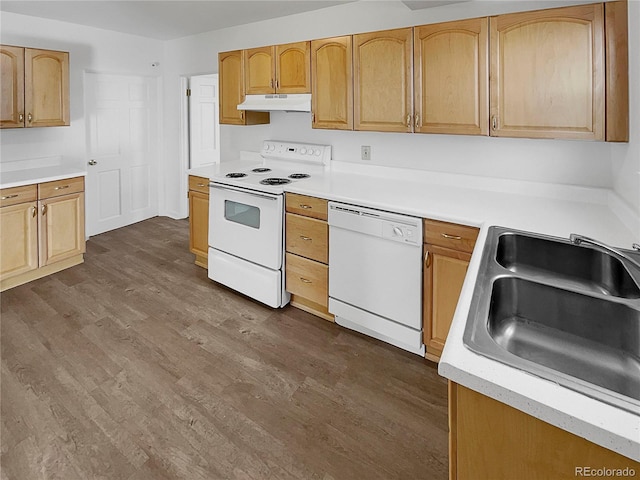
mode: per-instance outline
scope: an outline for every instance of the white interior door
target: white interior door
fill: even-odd
[[[190,79],[190,86],[191,94],[189,98],[190,162],[190,168],[193,168],[213,163],[219,162],[220,156],[218,111],[219,107],[218,94],[218,74],[193,76]]]
[[[157,215],[158,209],[157,176],[158,162],[157,147],[158,143],[157,112],[157,79],[147,77],[86,73],[85,98],[89,162],[86,181],[86,223],[88,236],[94,235],[131,224]]]

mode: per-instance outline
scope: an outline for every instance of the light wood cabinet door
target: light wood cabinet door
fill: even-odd
[[[591,4],[579,6],[497,16],[490,19],[491,77],[491,135],[498,136],[544,138],[566,138],[596,140],[604,140],[605,76],[604,67],[603,4]]]
[[[278,45],[275,47],[276,93],[291,94],[311,93],[311,58],[310,41]]]
[[[286,253],[285,258],[285,262],[286,290],[325,308],[328,306],[328,266],[324,264],[295,255],[291,253]]]
[[[244,60],[244,67],[245,89],[245,94],[266,94],[275,93],[276,89],[275,80],[274,46],[268,46],[243,50]]]
[[[36,202],[29,202],[0,208],[0,279],[3,280],[36,269],[38,265],[38,236],[37,223],[38,212]]]
[[[0,84],[1,88],[0,103],[0,128],[19,128],[25,126],[24,117],[24,48],[10,46],[0,45]]]
[[[65,52],[32,49],[28,48],[25,51],[25,99],[26,127],[61,126],[70,125],[69,98],[69,54]]]
[[[481,135],[488,135],[488,18],[483,18],[466,20],[414,27],[414,104],[415,110],[414,131],[422,133],[439,133]]]
[[[426,357],[431,360],[438,361],[443,349],[451,324],[465,277],[471,256],[469,253],[457,251],[432,245],[426,244],[423,287],[424,288],[423,311],[424,326],[423,331],[424,342],[426,349]]]
[[[218,62],[219,86],[219,96],[220,100],[219,111],[219,120],[220,124],[246,125],[256,124],[264,124],[269,123],[270,117],[268,112],[255,112],[238,110],[237,105],[243,102],[245,97],[243,50],[239,50],[219,53]]]
[[[412,54],[413,28],[400,29],[353,35],[354,100],[354,130],[402,132],[413,132],[413,97],[412,86],[413,58]]]
[[[189,213],[190,235],[190,252],[196,255],[196,264],[206,268],[207,266],[206,261],[208,257],[208,237],[209,215],[209,194],[205,194],[200,192],[191,190],[189,193]]]
[[[312,128],[318,128],[349,130],[353,130],[353,93],[352,70],[352,36],[346,36],[311,41],[312,87]]]
[[[76,193],[38,201],[40,217],[39,229],[40,233],[40,247],[39,266],[41,267],[81,254],[85,252],[85,230],[84,193]]]

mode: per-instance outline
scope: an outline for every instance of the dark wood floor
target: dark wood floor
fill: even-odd
[[[188,250],[188,223],[164,218],[157,218],[90,238],[84,264],[1,294],[1,480],[64,479],[194,480],[203,479],[445,479],[447,475],[447,428],[446,383],[429,361],[340,327],[289,306],[275,311],[208,281],[205,270],[195,266]]]

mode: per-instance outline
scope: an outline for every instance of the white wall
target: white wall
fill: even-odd
[[[638,137],[619,155],[628,159],[616,161],[616,168],[612,167],[612,145],[602,142],[512,139],[464,136],[350,132],[311,129],[310,113],[271,113],[271,124],[263,126],[221,126],[222,160],[236,158],[240,150],[258,150],[261,141],[268,138],[327,143],[333,145],[335,160],[360,162],[360,145],[370,145],[373,151],[371,163],[421,169],[547,182],[612,188],[615,183],[618,192],[629,204],[636,198],[639,186],[627,184],[628,172],[637,170],[633,158],[637,149]],[[177,98],[173,98],[178,75],[217,71],[217,53],[223,51],[318,38],[518,11],[585,3],[581,1],[475,1],[428,9],[411,11],[398,1],[361,1],[325,9],[216,31],[167,42],[165,75],[166,101],[165,132],[176,131]],[[178,201],[177,211],[186,213],[186,183],[168,185],[168,202]],[[173,135],[167,135],[164,146],[169,158],[177,158],[177,143]],[[182,166],[170,160],[167,166],[178,179]],[[637,45],[637,29],[630,38],[630,45]],[[632,68],[638,69],[638,58],[632,58]],[[636,101],[633,115],[638,116],[638,106]]]
[[[161,67],[151,67],[152,61],[161,61],[163,56],[163,42],[146,38],[63,22],[3,12],[0,18],[0,43],[21,46],[66,51],[70,52],[70,126],[26,129],[3,129],[0,133],[0,162],[6,162],[48,156],[61,156],[65,164],[83,167],[87,161],[84,110],[84,87],[83,76],[85,71],[121,74],[130,74],[161,77]]]

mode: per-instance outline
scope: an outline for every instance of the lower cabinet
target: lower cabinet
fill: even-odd
[[[0,225],[0,242],[2,254],[0,256],[0,292],[83,262],[85,246],[84,177],[76,177],[68,179],[10,188],[1,190]]]
[[[286,247],[285,262],[285,280],[286,290],[292,294],[291,304],[296,307],[309,312],[330,321],[334,321],[334,316],[328,312],[328,247],[327,200],[295,194],[287,193],[285,200],[286,211],[285,220],[285,243]]]
[[[479,230],[477,228],[426,219],[424,221],[425,262],[423,270],[423,334],[426,351],[425,357],[430,360],[438,362],[443,350],[464,281],[471,256]]]
[[[512,407],[455,383],[449,381],[449,479],[470,480],[552,479],[557,480],[596,475],[583,474],[585,468],[591,468],[592,473],[601,468],[640,471],[639,463],[529,415]],[[604,474],[597,477],[604,478]]]
[[[209,192],[208,185],[209,181],[207,178],[195,176],[189,176],[189,193],[188,191],[189,205],[190,243],[189,247],[191,253],[195,254],[195,264],[204,268],[208,268],[208,234],[209,212]]]

